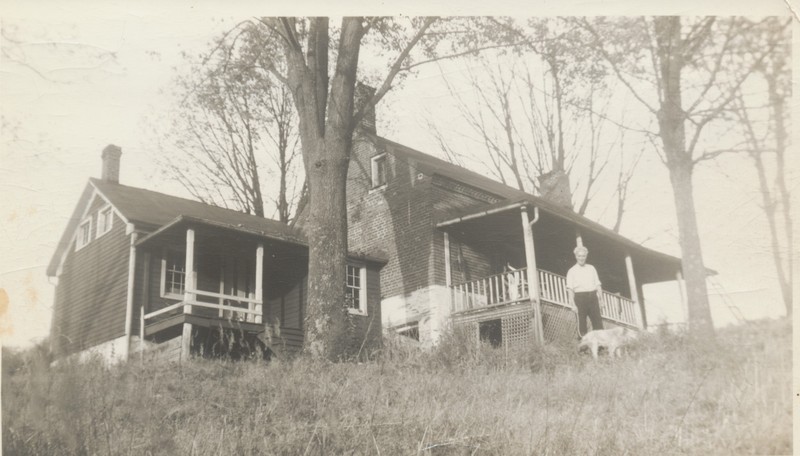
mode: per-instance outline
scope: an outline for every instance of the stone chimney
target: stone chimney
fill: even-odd
[[[120,147],[112,144],[110,144],[103,149],[102,154],[102,172],[101,177],[103,181],[114,183],[119,183],[120,159],[122,151]]]
[[[541,197],[559,206],[572,209],[572,196],[570,188],[569,176],[562,170],[554,170],[538,176]]]
[[[374,96],[376,89],[357,81],[354,93],[354,114]],[[365,131],[375,134],[376,132],[376,119],[374,106],[368,109],[357,127]]]

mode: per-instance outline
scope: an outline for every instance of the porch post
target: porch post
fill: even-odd
[[[638,294],[638,289],[634,273],[631,254],[626,253],[625,257],[625,261],[630,292],[631,299],[636,305],[638,321],[640,328],[644,328],[644,321],[643,317],[644,311],[641,307],[641,303]]]
[[[444,252],[446,284],[447,288],[452,286],[452,276],[450,258],[450,247],[449,234],[446,232],[444,232]]]
[[[527,207],[521,206],[521,219],[523,227],[524,243],[527,269],[526,269],[529,299],[533,308],[534,318],[534,328],[536,340],[540,344],[544,343],[542,319],[540,302],[538,276],[538,270],[536,264],[534,243],[531,224],[528,216]]]
[[[582,235],[581,234],[580,230],[576,228],[576,247],[583,247]]]
[[[451,260],[449,233],[443,230],[444,265],[445,267],[445,296],[444,300],[436,299],[437,304],[432,305],[431,311],[436,313],[436,320],[438,321],[439,335],[434,335],[435,339],[434,343],[436,343],[445,329],[450,327],[450,317],[453,310],[453,298]]]
[[[195,299],[194,268],[194,249],[195,233],[194,229],[188,228],[186,235],[185,270],[184,297],[184,314],[192,314],[192,308],[189,303]],[[188,360],[191,352],[192,324],[184,322],[182,334],[182,347],[181,356],[182,360]]]
[[[681,307],[685,321],[688,325],[688,307],[685,287],[681,270],[679,268],[676,273],[676,280],[678,284],[680,299],[681,303]]]
[[[264,248],[263,243],[259,243],[256,250],[255,287],[255,299],[259,300],[254,306],[253,310],[257,310],[263,312],[263,264]],[[262,315],[254,315],[254,322],[259,323],[263,323]]]

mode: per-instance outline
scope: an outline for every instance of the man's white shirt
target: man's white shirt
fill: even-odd
[[[571,289],[575,292],[591,292],[596,291],[601,284],[596,270],[592,265],[588,264],[583,265],[575,264],[568,272],[566,278],[566,283],[567,289]]]

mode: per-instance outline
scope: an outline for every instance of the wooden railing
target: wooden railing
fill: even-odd
[[[458,312],[492,306],[507,304],[527,299],[528,291],[527,277],[524,268],[512,271],[490,276],[453,286],[453,293],[452,312]]]
[[[142,317],[145,321],[150,320],[157,316],[177,311],[180,313],[193,313],[192,308],[197,307],[202,308],[217,309],[219,318],[228,320],[255,323],[262,323],[262,307],[263,303],[260,299],[216,293],[206,291],[194,290],[186,293],[182,301],[146,314]],[[201,297],[206,298],[217,299],[218,303],[198,301]]]
[[[571,307],[569,303],[569,299],[566,286],[566,278],[562,276],[543,270],[539,270],[540,298],[549,302],[567,307]]]
[[[516,270],[490,276],[452,286],[452,312],[455,313],[508,304],[525,301],[529,299],[527,275],[526,267]],[[620,295],[603,291],[600,302],[601,314],[604,318],[633,326],[640,326],[640,321],[638,308],[635,302]],[[539,270],[538,275],[540,294],[541,299],[550,303],[572,308],[569,303],[565,277],[543,270]]]
[[[638,307],[635,302],[618,294],[614,294],[604,291],[601,296],[600,305],[601,315],[605,318],[637,327],[641,327]]]

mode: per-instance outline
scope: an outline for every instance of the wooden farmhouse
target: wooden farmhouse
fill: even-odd
[[[547,199],[530,195],[468,170],[377,136],[372,116],[361,125],[355,134],[347,187],[350,261],[342,282],[349,292],[345,306],[354,325],[353,345],[369,349],[380,347],[383,331],[392,331],[419,341],[421,346],[432,346],[449,326],[460,325],[473,329],[475,336],[498,346],[577,337],[577,318],[568,303],[564,275],[574,263],[573,250],[577,243],[587,246],[604,288],[600,311],[607,323],[644,329],[647,323],[642,285],[680,279],[680,260],[642,246]],[[143,348],[178,356],[227,354],[235,356],[255,349],[296,350],[302,346],[309,255],[302,222],[313,215],[302,211],[295,226],[119,183],[120,148],[109,145],[103,152],[102,179],[89,179],[49,266],[48,275],[57,278],[51,334],[51,346],[60,355],[95,352],[120,360]]]
[[[121,185],[118,181],[121,149],[113,145],[104,148],[102,178],[89,180],[48,268],[48,275],[57,278],[50,344],[57,354],[98,353],[108,358],[126,358],[139,348],[156,348],[170,356],[229,354],[234,357],[263,348],[298,350],[302,345],[308,259],[308,246],[301,230],[276,221],[152,191]],[[350,256],[345,280],[350,298],[347,304],[358,337],[352,343],[371,347],[381,343],[379,270],[386,260],[362,255]]]

